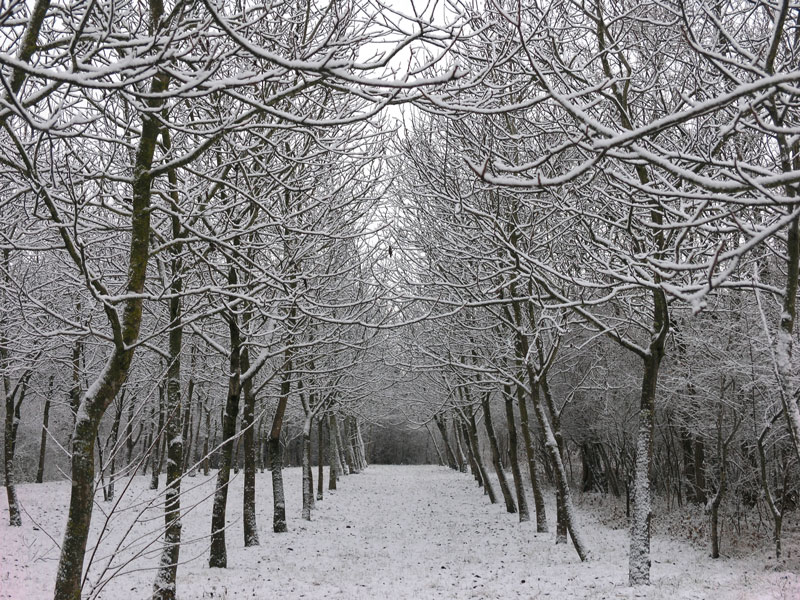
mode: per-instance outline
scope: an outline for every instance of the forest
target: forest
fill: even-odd
[[[372,510],[356,492],[400,480],[440,504],[434,485],[464,494],[516,524],[502,534],[554,545],[565,580],[610,552],[593,519],[614,513],[625,533],[616,589],[658,589],[653,540],[673,523],[716,567],[746,551],[799,589],[800,520],[800,365],[796,324],[800,262],[800,2],[796,0],[5,0],[0,3],[0,359],[5,503],[0,534],[0,598],[38,598],[13,584],[34,543],[51,543],[43,585],[54,600],[109,597],[129,571],[148,583],[132,595],[167,600],[201,597],[183,568],[235,569],[242,549],[271,548],[284,533],[319,553],[308,527],[324,527],[333,505],[359,513]],[[304,597],[357,597],[318,589]],[[463,590],[433,597],[493,597]],[[242,598],[229,589],[202,597]]]

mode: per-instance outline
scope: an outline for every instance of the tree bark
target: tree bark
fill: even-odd
[[[284,369],[280,389],[280,395],[270,432],[269,443],[272,485],[273,489],[273,532],[278,533],[287,532],[285,501],[282,473],[282,459],[280,441],[280,434],[291,388],[292,366],[292,350],[289,344],[284,353]]]
[[[529,473],[533,492],[537,526],[537,532],[541,533],[545,533],[549,531],[546,515],[546,510],[537,467],[535,457],[533,442],[530,429],[529,416],[527,406],[526,396],[524,390],[521,386],[516,386],[516,392],[518,404],[520,412],[520,422],[524,441]]]
[[[447,429],[443,414],[436,414],[434,417],[445,447],[445,452],[449,467],[454,470],[458,470],[456,458],[452,448],[448,439]]]
[[[318,464],[317,487],[317,495],[316,499],[319,501],[323,500],[324,496],[323,469],[324,443],[323,422],[325,418],[321,417],[318,420],[317,434],[318,440]]]
[[[484,424],[488,436],[493,463],[504,499],[507,512],[512,513],[517,513],[517,508],[512,494],[503,468],[500,459],[500,453],[492,418],[489,400],[490,395],[488,392],[483,394],[482,399],[482,405],[484,413]]]
[[[520,522],[525,522],[530,520],[530,516],[519,464],[518,452],[519,454],[517,432],[513,406],[514,402],[510,387],[507,384],[504,388],[505,404],[507,425],[509,434],[510,460],[517,501]]]
[[[43,483],[44,470],[46,459],[46,449],[48,433],[49,419],[49,413],[51,404],[51,400],[54,378],[53,374],[50,376],[48,387],[48,393],[45,401],[41,434],[40,445],[39,460],[37,470],[36,483]]]
[[[313,498],[313,489],[311,456],[311,439],[312,419],[310,415],[307,415],[304,421],[303,430],[302,480],[302,518],[307,521],[311,521],[311,514]]]
[[[109,482],[105,492],[105,501],[109,502],[113,500],[115,493],[116,466],[117,444],[118,444],[119,432],[124,404],[125,394],[124,389],[120,395],[112,427],[111,438],[111,452],[109,470]]]
[[[629,560],[629,582],[631,586],[650,584],[650,523],[652,514],[651,509],[651,470],[653,446],[653,434],[655,422],[655,398],[659,368],[664,350],[664,339],[669,322],[660,321],[663,325],[655,329],[659,332],[650,346],[650,352],[645,356],[639,413],[639,419],[632,494],[632,508]],[[657,305],[663,302],[663,309],[656,308],[657,316],[659,312],[666,318],[666,302],[662,298],[656,300]]]
[[[545,449],[550,455],[550,459],[554,472],[554,477],[558,491],[561,495],[564,508],[564,519],[576,551],[582,562],[588,560],[588,552],[580,534],[572,503],[568,480],[561,453],[540,396],[539,389],[532,372],[529,366],[529,374],[533,390],[532,398],[537,419],[545,437]]]
[[[255,546],[259,545],[259,540],[256,513],[256,457],[257,447],[255,437],[255,406],[256,400],[251,376],[243,383],[244,409],[242,420],[244,455],[243,523],[244,539],[245,547]],[[241,372],[246,372],[250,370],[249,352],[247,346],[243,346],[241,353]]]
[[[470,412],[469,434],[470,440],[473,450],[473,455],[478,466],[483,484],[485,494],[489,496],[490,502],[493,504],[497,503],[497,498],[481,456],[478,435],[477,425],[474,411]]]
[[[237,315],[231,311],[228,315],[230,338],[230,364],[229,385],[222,425],[223,441],[220,450],[221,456],[212,511],[211,538],[209,567],[227,568],[227,557],[225,533],[227,498],[237,420],[239,409],[241,389],[240,381],[241,373],[240,358],[241,354],[240,333]],[[228,280],[232,286],[238,283],[235,268],[230,266]]]
[[[336,427],[336,419],[334,413],[329,416],[328,426],[329,438],[328,454],[329,456],[329,483],[328,490],[337,490],[338,462],[338,451],[336,447],[336,437],[333,429]]]

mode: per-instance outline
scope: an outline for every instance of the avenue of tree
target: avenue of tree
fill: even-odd
[[[0,362],[4,431],[4,479],[11,527],[23,522],[14,484],[60,478],[72,480],[54,595],[59,600],[99,593],[108,579],[87,580],[87,544],[96,501],[113,505],[132,476],[149,474],[164,519],[152,598],[174,600],[180,580],[182,485],[199,471],[216,470],[207,564],[225,569],[229,544],[258,545],[256,470],[271,469],[275,534],[287,530],[282,468],[289,461],[303,466],[303,519],[341,476],[365,469],[369,461],[436,461],[473,476],[488,498],[574,549],[582,561],[593,559],[572,504],[576,491],[625,496],[630,526],[629,584],[649,584],[653,501],[696,505],[708,515],[712,557],[720,557],[721,523],[735,506],[766,508],[776,557],[781,553],[782,525],[800,490],[800,361],[795,350],[800,248],[800,4],[795,0],[592,0],[588,2],[465,0],[405,4],[369,0],[187,1],[11,1],[0,6]],[[226,539],[226,514],[241,510],[245,540]],[[228,506],[228,482],[243,469],[244,505]],[[555,493],[557,514],[547,515],[544,498]],[[417,445],[430,443],[435,452],[421,458]]]

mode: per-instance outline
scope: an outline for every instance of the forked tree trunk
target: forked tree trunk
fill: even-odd
[[[225,533],[227,500],[234,441],[241,394],[240,381],[241,372],[240,357],[240,334],[236,313],[230,312],[228,317],[230,336],[230,363],[229,386],[223,418],[222,431],[223,440],[220,450],[221,457],[217,479],[212,514],[210,555],[209,562],[210,567],[227,568],[226,538]],[[235,268],[230,267],[228,280],[231,285],[235,285],[237,281]]]
[[[504,390],[507,426],[509,434],[510,458],[511,466],[517,501],[520,522],[525,522],[530,520],[530,516],[519,464],[518,452],[519,454],[517,432],[513,406],[514,402],[510,386],[506,385]]]
[[[68,521],[62,545],[54,593],[55,600],[80,600],[84,556],[90,527],[94,493],[94,443],[103,415],[118,393],[128,374],[139,334],[142,317],[143,293],[149,255],[150,229],[151,173],[152,161],[158,136],[163,125],[155,118],[144,112],[139,142],[134,161],[131,203],[131,231],[128,270],[121,318],[118,323],[118,309],[107,309],[108,318],[119,325],[119,337],[106,363],[94,384],[90,386],[78,410],[72,441],[72,481]],[[168,77],[162,74],[152,78],[147,103],[153,112],[162,106],[164,93],[168,86]],[[67,251],[78,266],[84,264],[68,233],[69,229],[65,225],[60,230]],[[164,6],[157,1],[150,1],[150,18],[153,30],[161,21]],[[62,225],[57,209],[48,198],[43,198],[54,221]]]

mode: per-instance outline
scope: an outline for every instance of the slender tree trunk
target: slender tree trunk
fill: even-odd
[[[440,449],[433,433],[429,425],[430,424],[426,424],[426,429],[429,435],[429,438],[433,445],[437,456],[439,466],[447,466],[446,460]],[[457,422],[454,426],[458,427]]]
[[[469,433],[470,441],[473,450],[473,454],[479,470],[483,484],[484,491],[489,497],[491,504],[497,503],[497,498],[490,480],[481,455],[478,437],[478,430],[474,411],[470,413]]]
[[[37,483],[43,483],[44,470],[46,459],[46,449],[48,433],[49,419],[49,413],[50,409],[54,378],[54,374],[49,377],[48,392],[45,401],[43,419],[40,443],[39,461],[38,464],[36,480]]]
[[[319,501],[323,500],[324,494],[323,473],[324,439],[323,427],[324,417],[321,416],[318,421],[317,433],[318,441],[318,465],[317,488],[317,500]]]
[[[167,372],[166,413],[165,433],[167,461],[165,493],[164,521],[165,525],[164,544],[153,588],[153,600],[175,600],[177,571],[179,560],[182,527],[180,509],[180,496],[184,462],[184,433],[187,429],[181,421],[181,356],[183,331],[181,297],[183,287],[182,243],[171,246],[171,266],[172,278],[170,287],[171,297],[169,301],[170,326],[169,335],[169,364]],[[169,181],[173,191],[173,209],[177,211],[177,179],[173,169],[169,173]],[[173,241],[181,238],[181,226],[177,216],[172,216]],[[169,148],[169,137],[164,134],[165,146]],[[186,414],[187,428],[189,418]]]
[[[336,424],[336,417],[332,413],[329,417],[328,428],[329,436],[329,461],[330,465],[329,470],[329,483],[328,490],[337,490],[337,482],[339,467],[338,459],[337,439],[335,434]]]
[[[550,455],[550,459],[554,472],[554,477],[558,491],[561,495],[564,508],[564,519],[576,551],[581,561],[587,561],[588,553],[579,531],[577,521],[574,513],[568,479],[562,456],[539,394],[538,384],[533,373],[529,369],[529,376],[533,390],[532,398],[537,419],[545,437],[545,449]]]
[[[520,522],[530,521],[530,516],[519,464],[519,455],[517,431],[513,405],[514,401],[510,386],[506,385],[504,390],[507,425],[509,434],[510,460],[518,507],[519,507],[519,518]]]
[[[192,446],[193,452],[193,456],[190,460],[191,464],[186,466],[189,470],[189,477],[196,477],[198,467],[202,457],[201,453],[200,436],[203,418],[203,405],[198,396],[198,404],[197,409],[195,412],[195,428],[193,436],[193,442]]]
[[[280,441],[280,436],[285,412],[291,388],[292,364],[292,353],[291,346],[287,346],[284,355],[284,370],[282,378],[280,395],[269,438],[269,443],[273,492],[273,532],[280,533],[288,531],[286,521],[285,499],[282,475],[282,459]]]
[[[458,467],[455,455],[448,439],[447,429],[444,415],[438,414],[434,418],[444,443],[448,464],[449,467],[454,470],[458,470]]]
[[[345,476],[349,474],[348,465],[346,457],[346,453],[340,427],[337,419],[334,433],[337,439],[337,447],[339,462],[339,476]]]
[[[124,389],[120,396],[115,414],[111,435],[111,453],[109,469],[109,480],[104,499],[108,502],[112,501],[115,495],[116,461],[117,448],[125,395]]]
[[[661,354],[651,352],[644,360],[644,370],[639,413],[639,421],[632,493],[632,509],[629,560],[629,580],[630,586],[650,584],[650,555],[651,487],[650,475],[652,459],[656,386]]]
[[[243,502],[243,517],[244,545],[247,547],[259,545],[259,540],[256,513],[256,459],[257,447],[255,437],[255,407],[256,399],[252,383],[252,376],[243,383],[244,403],[244,412],[242,418],[243,442],[244,446],[244,479]],[[247,346],[244,346],[241,353],[241,366],[242,372],[250,371],[249,352]]]
[[[354,418],[355,430],[356,434],[357,446],[361,459],[362,465],[362,470],[364,470],[368,467],[368,463],[366,455],[366,448],[363,437],[362,433],[359,419]]]
[[[459,472],[466,472],[466,458],[463,450],[461,437],[459,434],[459,430],[455,419],[451,419],[453,433],[453,437],[455,444],[455,451],[456,461]]]
[[[5,397],[6,416],[4,434],[4,468],[6,492],[8,501],[9,519],[10,526],[21,526],[21,515],[16,490],[14,474],[14,460],[21,405],[24,399],[26,386],[30,371],[23,376],[20,382],[12,392],[10,388],[8,373],[7,341],[3,338],[0,342],[0,358],[4,372],[2,389]],[[17,402],[14,401],[18,392],[20,397]]]
[[[537,532],[541,533],[545,533],[549,531],[546,515],[546,510],[538,471],[536,463],[533,442],[530,429],[529,416],[527,406],[526,396],[522,387],[518,386],[516,388],[517,399],[520,412],[520,420],[524,441],[529,473],[533,492],[537,526]]]
[[[483,487],[483,483],[482,474],[474,455],[474,451],[471,443],[467,424],[465,419],[460,419],[459,424],[462,438],[467,449],[467,454],[470,464],[470,468],[475,479],[479,487]]]
[[[231,312],[228,316],[230,335],[230,365],[229,386],[223,418],[222,431],[223,441],[221,447],[221,456],[212,511],[211,538],[209,567],[227,568],[227,555],[225,534],[227,498],[233,454],[233,448],[241,394],[240,333],[236,314]],[[228,281],[233,287],[237,282],[236,271],[232,266],[229,271]]]
[[[152,490],[158,489],[159,483],[159,477],[161,472],[162,442],[165,438],[164,433],[164,417],[163,386],[159,386],[159,409],[158,421],[153,448],[152,466],[150,488]]]
[[[488,436],[493,463],[504,499],[507,512],[512,513],[517,513],[517,508],[513,496],[509,487],[505,473],[500,460],[500,453],[494,428],[489,399],[490,394],[488,392],[483,394],[482,399],[482,403],[484,414],[484,424]]]
[[[209,407],[206,411],[206,433],[203,446],[203,475],[207,477],[210,471],[210,455],[209,457],[210,450],[209,443],[211,436],[211,411]]]
[[[303,443],[302,466],[302,518],[307,521],[311,521],[311,514],[313,498],[313,487],[311,457],[311,438],[312,418],[310,414],[305,417],[303,428]]]
[[[192,374],[189,380],[187,389],[186,404],[184,410],[182,422],[183,430],[182,434],[184,443],[183,456],[182,472],[186,473],[189,468],[191,459],[194,440],[192,424],[196,418],[193,408],[193,400],[195,383],[193,378],[194,368],[194,352],[192,355],[192,366],[191,364]]]
[[[354,438],[349,416],[343,419],[343,425],[346,450],[346,459],[350,473],[356,474],[359,473],[359,467],[356,460],[354,448]]]

